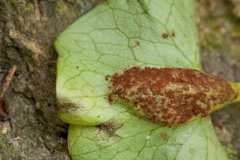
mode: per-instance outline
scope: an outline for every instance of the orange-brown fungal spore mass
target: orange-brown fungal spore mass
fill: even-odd
[[[215,106],[219,104],[222,104],[234,98],[235,94],[230,85],[225,80],[205,74],[199,71],[192,69],[170,68],[148,68],[133,67],[120,73],[115,73],[111,78],[109,87],[112,93],[108,96],[111,103],[119,98],[123,99],[132,104],[136,107],[137,114],[155,122],[159,122],[166,125],[183,124],[195,117],[204,117],[208,115],[210,110]]]

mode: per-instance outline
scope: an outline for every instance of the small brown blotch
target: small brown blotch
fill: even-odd
[[[110,77],[110,75],[106,75],[105,78],[106,81],[108,81]]]
[[[137,41],[130,47],[135,47],[140,45],[140,43],[141,42]]]
[[[163,33],[162,36],[163,39],[167,39],[169,35],[167,33]]]
[[[79,68],[79,66],[76,66],[76,68]]]
[[[72,101],[66,98],[59,98],[57,101],[57,105],[56,107],[58,111],[68,112],[69,110],[73,111],[79,109],[79,107],[84,108],[84,106],[74,104],[73,102],[72,104]]]
[[[171,37],[174,38],[175,38],[176,35],[174,31],[171,32]]]
[[[118,97],[114,94],[110,94],[108,97],[108,101],[111,103],[115,101],[117,98]]]
[[[160,134],[160,138],[166,141],[167,139],[168,141],[168,134],[164,132],[161,132]]]

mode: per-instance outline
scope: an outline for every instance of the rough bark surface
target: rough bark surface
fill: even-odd
[[[62,123],[57,117],[55,110],[56,103],[55,92],[55,70],[57,55],[53,46],[53,42],[57,35],[66,27],[79,17],[99,3],[99,0],[91,0],[87,1],[81,0],[2,0],[0,3],[0,78],[3,79],[5,74],[12,65],[17,64],[17,70],[14,76],[11,84],[3,98],[7,103],[11,117],[11,120],[0,122],[0,129],[4,134],[0,134],[0,159],[66,159],[70,159],[67,155],[67,125]]]
[[[6,160],[11,159],[69,159],[67,152],[67,125],[62,123],[57,117],[55,110],[56,105],[55,90],[55,68],[57,56],[53,46],[53,42],[56,36],[66,27],[79,17],[104,0],[0,0],[0,82],[10,67],[16,63],[17,69],[10,86],[3,98],[7,103],[12,120],[0,121],[0,129],[2,133],[0,135],[0,159]],[[197,3],[197,20],[199,28],[199,35],[202,48],[202,60],[204,69],[209,73],[220,76],[228,80],[236,81],[240,81],[240,53],[239,55],[240,31],[235,26],[239,26],[239,15],[235,6],[240,0],[214,0],[210,2],[206,0],[199,0]],[[220,111],[213,115],[213,120],[216,131],[229,152],[230,159],[239,159],[240,157],[240,121],[240,105],[238,104]]]

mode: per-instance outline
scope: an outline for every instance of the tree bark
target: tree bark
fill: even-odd
[[[65,28],[73,22],[79,17],[99,3],[99,0],[90,0],[88,1],[80,0],[3,0],[0,3],[0,81],[3,82],[8,69],[13,65],[17,65],[17,69],[11,84],[3,98],[7,104],[10,114],[10,120],[0,122],[0,128],[4,134],[0,134],[0,159],[55,159],[57,156],[60,159],[68,159],[67,152],[67,125],[62,123],[57,117],[55,110],[56,103],[55,84],[55,70],[57,55],[53,46],[53,42],[57,35]]]

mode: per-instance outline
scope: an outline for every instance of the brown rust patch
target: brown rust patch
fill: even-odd
[[[133,67],[120,73],[115,73],[111,78],[109,87],[111,91],[108,101],[113,102],[120,98],[125,100],[129,103],[134,104],[136,111],[139,116],[145,116],[147,119],[167,125],[172,124],[183,124],[196,117],[204,117],[208,115],[210,110],[215,106],[219,104],[222,104],[234,98],[235,94],[230,85],[225,80],[205,74],[199,71],[192,69],[170,68],[151,68],[147,67],[145,68]]]

